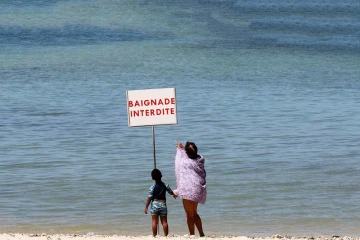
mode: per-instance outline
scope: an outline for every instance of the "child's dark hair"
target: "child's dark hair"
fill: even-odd
[[[194,159],[196,159],[198,156],[197,151],[198,151],[197,147],[194,142],[186,142],[185,146],[185,150],[189,158]]]
[[[153,169],[153,172],[152,170],[151,175],[152,179],[158,182],[159,181],[161,181],[162,176],[161,171],[157,169]]]

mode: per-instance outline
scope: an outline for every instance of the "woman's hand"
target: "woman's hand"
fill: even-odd
[[[181,144],[183,143],[181,143],[176,140],[175,140],[177,148],[178,147],[184,149],[184,146]]]

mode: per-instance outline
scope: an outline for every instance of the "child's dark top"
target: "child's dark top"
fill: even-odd
[[[151,198],[151,200],[157,199],[158,200],[166,200],[166,193],[167,191],[170,195],[174,195],[173,191],[172,190],[169,185],[161,181],[162,182],[157,182],[153,185],[150,187],[149,192],[149,198]]]

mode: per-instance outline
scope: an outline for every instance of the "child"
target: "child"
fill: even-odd
[[[160,215],[161,223],[164,231],[164,235],[167,236],[168,234],[167,214],[166,197],[166,191],[176,199],[177,196],[174,194],[169,185],[161,181],[162,175],[159,169],[154,169],[151,174],[153,180],[155,180],[155,184],[150,187],[149,191],[149,195],[145,205],[144,213],[147,214],[149,206],[151,202],[152,227],[153,236],[156,237],[157,235],[157,228]]]

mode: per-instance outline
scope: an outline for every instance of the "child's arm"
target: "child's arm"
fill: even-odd
[[[148,212],[148,208],[150,204],[151,200],[151,199],[152,198],[148,197],[146,202],[145,205],[144,213],[147,214]]]
[[[149,194],[147,199],[145,205],[144,213],[147,214],[149,205],[150,205],[151,201],[153,197],[153,191],[155,187],[155,185],[152,185],[149,189]]]
[[[175,199],[177,198],[177,195],[175,194],[174,193],[170,187],[169,184],[164,185],[166,186],[166,189],[169,194]]]

